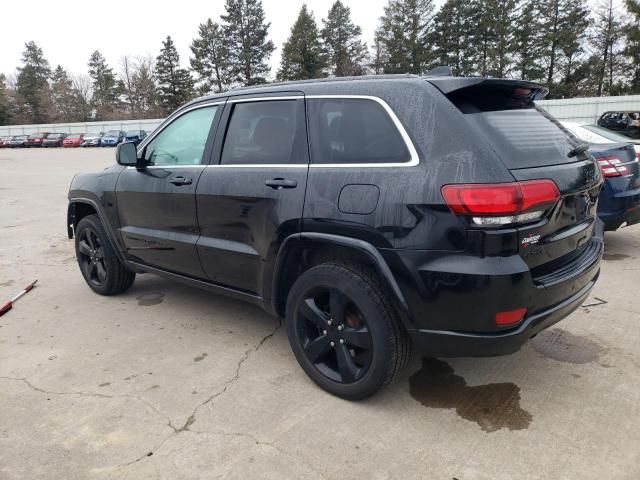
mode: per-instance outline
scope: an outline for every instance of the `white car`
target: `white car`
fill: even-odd
[[[561,124],[580,140],[590,144],[626,143],[629,144],[633,144],[636,152],[636,156],[640,159],[640,140],[635,140],[596,125],[580,125],[576,123],[562,121]]]

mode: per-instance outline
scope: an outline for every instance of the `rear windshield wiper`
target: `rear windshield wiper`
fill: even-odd
[[[584,153],[589,149],[589,145],[585,143],[584,143],[577,146],[568,152],[567,157],[572,158],[576,156]]]

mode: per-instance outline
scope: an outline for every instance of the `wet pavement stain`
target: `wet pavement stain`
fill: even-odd
[[[564,330],[557,328],[546,330],[540,333],[530,341],[531,345],[536,351],[549,358],[559,361],[576,364],[583,364],[590,363],[598,359],[603,350],[601,346],[586,337],[572,334]]]
[[[14,281],[12,280],[8,280],[4,282],[2,282],[0,283],[0,287],[7,287],[13,285]]]
[[[468,386],[464,378],[455,374],[453,368],[447,363],[441,360],[430,358],[424,358],[421,369],[409,378],[411,396],[425,406],[431,408],[455,409],[460,417],[478,424],[484,432],[494,432],[504,428],[511,430],[520,430],[528,428],[532,420],[532,415],[520,406],[520,388],[514,383],[498,383],[475,386]]]
[[[140,306],[151,306],[156,305],[162,303],[164,298],[164,294],[159,292],[152,292],[150,293],[143,294],[137,297],[139,307]]]
[[[621,254],[614,254],[604,253],[603,256],[603,260],[612,261],[613,261],[621,260],[626,259],[631,257],[629,255]]]
[[[195,362],[199,362],[203,360],[207,355],[207,353],[202,353],[201,355],[194,357],[193,361]]]
[[[105,387],[110,385],[110,382],[104,382],[106,383],[102,383],[97,386],[99,387]]]

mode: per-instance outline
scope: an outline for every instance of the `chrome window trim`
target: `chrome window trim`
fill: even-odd
[[[149,135],[138,145],[137,150],[137,154],[141,153],[144,148],[157,136],[161,133],[170,125],[177,119],[187,113],[197,109],[220,105],[226,103],[226,99],[225,101],[214,101],[206,103],[195,105],[184,110],[180,111],[176,115],[174,112],[173,116],[168,117],[166,121]],[[199,164],[203,166],[206,164]]]
[[[281,168],[386,168],[413,167],[419,165],[419,157],[417,151],[406,130],[390,106],[381,97],[366,95],[337,95],[324,94],[320,95],[298,95],[265,97],[229,98],[225,101],[218,101],[196,105],[183,111],[159,130],[146,138],[144,142],[139,145],[139,152],[169,125],[176,119],[188,112],[196,109],[228,103],[239,103],[263,101],[299,99],[356,99],[373,101],[382,106],[400,134],[410,154],[410,160],[406,162],[386,163],[357,163],[331,164],[327,163],[291,164],[208,164],[186,165],[155,165],[144,167],[149,169],[160,168]]]

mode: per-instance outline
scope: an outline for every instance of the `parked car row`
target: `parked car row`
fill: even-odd
[[[48,132],[40,132],[27,135],[8,136],[0,137],[0,148],[55,147],[89,147],[116,146],[121,143],[126,142],[130,142],[138,145],[148,134],[143,130],[134,130],[130,131],[110,130],[111,131],[96,133],[77,133],[73,134]]]

